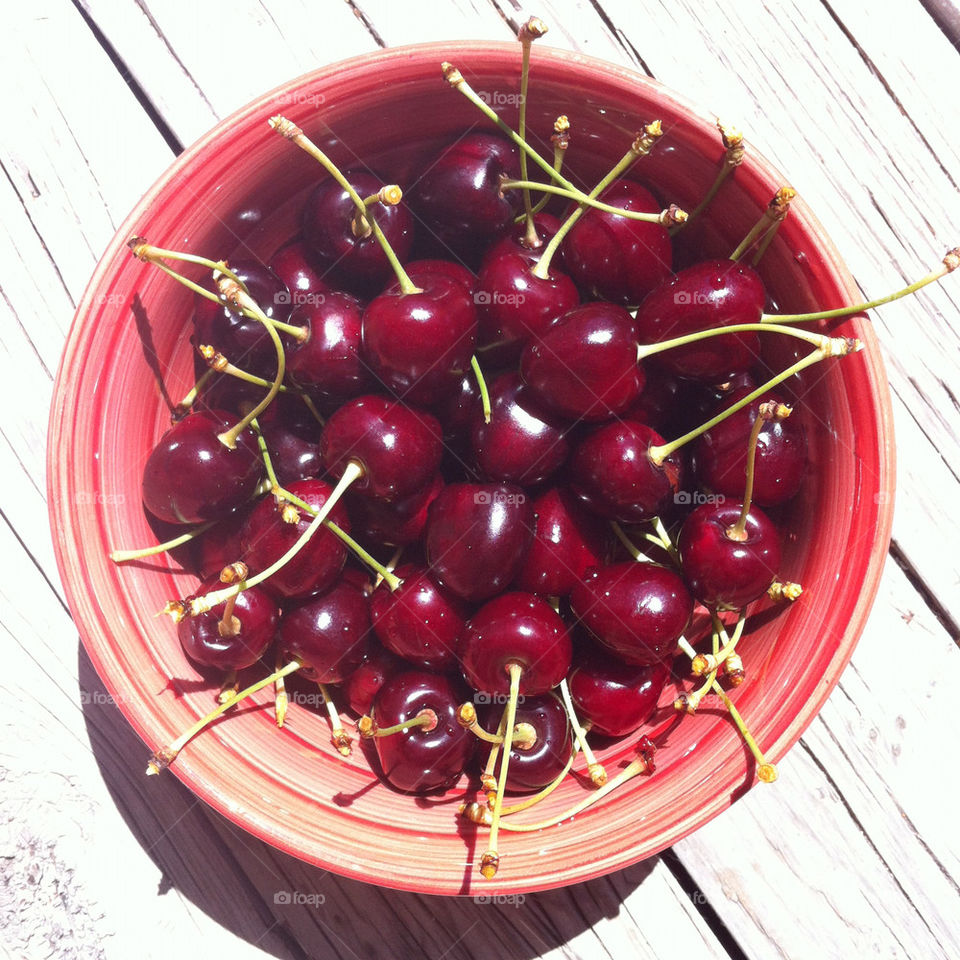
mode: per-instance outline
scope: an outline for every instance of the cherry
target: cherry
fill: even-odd
[[[362,664],[369,644],[370,618],[366,594],[352,579],[345,577],[321,594],[296,605],[286,607],[280,622],[279,641],[282,659],[303,661],[300,674],[317,683],[337,683],[342,681]]]
[[[445,259],[421,259],[405,264],[404,268],[408,276],[416,283],[430,276],[439,275],[458,282],[469,292],[472,298],[476,290],[477,276],[472,270],[460,263]]]
[[[764,285],[756,272],[748,265],[728,260],[709,260],[687,267],[663,282],[644,299],[636,313],[636,327],[641,344],[651,344],[716,327],[760,322],[766,297]],[[680,375],[716,383],[749,369],[760,355],[758,334],[748,332],[710,338],[677,348],[659,356],[663,368]]]
[[[572,590],[570,600],[573,613],[592,635],[624,662],[641,665],[655,663],[671,657],[692,616],[693,599],[682,578],[672,570],[654,563],[629,561],[591,570]]]
[[[319,452],[320,424],[299,397],[281,393],[259,419],[261,429],[276,476],[281,485],[288,486],[298,481],[316,477],[322,472],[322,463]]]
[[[438,471],[425,487],[407,496],[388,501],[358,495],[349,497],[349,510],[358,537],[389,546],[402,546],[419,541],[426,526],[429,507],[444,487],[443,476]]]
[[[373,232],[357,226],[358,210],[349,192],[335,180],[328,180],[318,184],[304,204],[301,222],[305,241],[313,254],[349,289],[360,292],[381,287],[392,275],[392,267]],[[402,204],[379,204],[373,215],[395,254],[402,261],[408,257],[413,243],[413,221],[409,210]],[[378,194],[383,183],[368,172],[354,171],[344,175],[359,196],[365,198]]]
[[[516,591],[500,594],[487,602],[471,617],[461,635],[459,653],[465,678],[474,689],[488,696],[508,694],[510,684],[509,666],[516,664],[522,669],[518,692],[524,696],[540,695],[554,688],[567,675],[572,657],[572,642],[565,622],[548,603],[532,594]]]
[[[265,497],[253,511],[246,523],[243,536],[243,556],[254,573],[265,570],[281,558],[302,536],[314,518],[311,514],[287,501],[278,501],[273,497]],[[328,589],[340,575],[346,560],[346,548],[332,532],[323,527],[307,542],[298,553],[264,582],[269,590],[280,597],[289,598],[303,597]],[[309,479],[290,484],[288,491],[315,509],[322,508],[334,490],[322,480]],[[350,522],[344,504],[336,503],[328,517],[349,534]]]
[[[223,568],[235,562],[243,560],[242,547],[242,534],[244,525],[254,505],[251,501],[250,506],[245,506],[198,537],[192,543],[193,548],[191,568],[197,572],[201,579],[206,580],[219,575]]]
[[[570,459],[569,472],[571,488],[592,511],[608,519],[624,522],[634,522],[648,519],[662,512],[673,499],[680,487],[682,464],[677,453],[669,454],[659,466],[649,457],[650,448],[662,444],[664,439],[650,427],[632,420],[623,420],[597,427],[576,446]]]
[[[321,278],[319,266],[306,245],[301,241],[295,241],[286,245],[276,252],[269,262],[269,267],[288,289],[292,307],[311,302],[319,302],[324,296],[334,293],[334,288]]]
[[[181,619],[178,624],[178,636],[185,653],[197,663],[227,671],[240,670],[258,661],[266,651],[275,636],[279,619],[278,605],[266,590],[255,587],[251,588],[197,616]],[[222,578],[217,575],[203,581],[193,596],[201,596],[222,586]]]
[[[478,262],[481,253],[511,228],[515,215],[519,212],[520,198],[516,193],[502,194],[500,187],[502,177],[515,178],[519,173],[518,149],[499,135],[485,132],[475,132],[462,137],[444,149],[417,182],[411,201],[435,246],[470,264]]]
[[[570,231],[563,242],[563,263],[566,270],[587,297],[631,305],[639,304],[645,296],[670,274],[672,256],[669,235],[661,224],[628,219],[605,211],[590,209]],[[661,205],[647,189],[632,181],[620,179],[610,184],[599,196],[600,201],[623,209],[647,213],[660,213]]]
[[[487,479],[525,485],[538,484],[550,477],[566,460],[569,450],[566,424],[555,414],[545,408],[522,383],[517,373],[506,373],[490,385],[491,419],[486,423],[479,405],[475,406],[470,433],[473,454],[480,473]]]
[[[661,693],[670,675],[669,663],[661,661],[652,664],[630,665],[591,644],[584,650],[578,650],[568,681],[571,696],[579,716],[590,722],[591,728],[599,733],[615,737],[625,736],[639,729],[654,713]]]
[[[531,340],[523,351],[520,368],[523,379],[534,394],[555,410],[571,419],[604,420],[624,411],[639,395],[644,383],[644,371],[637,361],[637,341],[633,318],[625,309],[610,303],[589,303],[568,311],[538,338]]]
[[[441,583],[459,597],[471,602],[480,602],[497,594],[513,581],[521,566],[533,536],[533,513],[529,500],[521,488],[507,484],[452,483],[446,486],[429,508],[424,538],[429,565]]]
[[[421,725],[407,724],[404,730],[375,738],[375,745],[384,777],[399,791],[422,793],[446,788],[458,779],[474,754],[476,737],[458,724],[456,717],[457,708],[462,699],[460,686],[446,676],[423,671],[410,670],[392,676],[384,683],[375,697],[371,716],[381,731],[424,716],[429,721]]]
[[[378,395],[364,395],[347,402],[331,415],[322,433],[320,444],[321,455],[328,471],[341,474],[352,460],[362,468],[362,474],[352,488],[368,496],[389,499],[408,496],[430,484],[439,466],[442,455],[441,427],[432,415]]]
[[[588,570],[603,563],[605,551],[605,526],[581,504],[567,488],[551,487],[533,500],[532,505],[535,522],[535,536],[513,585],[518,589],[546,597],[565,597]]]
[[[296,307],[290,321],[307,329],[307,337],[287,351],[286,364],[290,382],[325,403],[339,403],[371,390],[373,382],[368,366],[361,358],[362,307],[357,299],[345,293],[330,292],[312,297]]]
[[[370,596],[370,614],[376,636],[387,649],[423,669],[444,672],[457,666],[457,640],[467,618],[468,610],[464,602],[438,584],[427,569],[411,564],[405,564],[393,571],[402,582],[393,592],[383,583]]]
[[[253,496],[263,475],[263,469],[254,435],[249,429],[241,431],[234,449],[228,448],[218,437],[234,423],[236,418],[225,412],[216,410],[197,410],[189,414],[166,431],[149,455],[143,471],[142,492],[144,505],[153,515],[166,522],[182,524],[195,523],[223,517],[240,507]]]
[[[369,713],[372,709],[374,698],[387,679],[401,672],[409,671],[409,663],[377,644],[371,644],[359,666],[349,675],[343,685],[348,705],[353,712],[361,716]]]

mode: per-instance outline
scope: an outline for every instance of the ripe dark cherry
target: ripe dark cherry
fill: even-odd
[[[385,500],[408,496],[429,485],[437,471],[442,457],[442,433],[439,423],[432,415],[378,395],[366,395],[347,402],[331,415],[322,433],[320,444],[321,455],[328,471],[338,477],[350,461],[357,461],[363,469],[363,476],[352,485],[352,490]]]
[[[427,406],[455,393],[462,376],[469,370],[476,342],[477,320],[473,297],[460,281],[434,273],[424,275],[414,281],[423,292],[404,294],[397,283],[371,301],[364,312],[362,324],[362,356],[373,373],[387,389],[408,403]]]
[[[406,497],[386,501],[358,495],[348,497],[348,507],[357,536],[363,540],[394,547],[412,544],[420,539],[425,528],[429,507],[444,487],[443,475],[438,472],[424,488]]]
[[[267,496],[261,500],[246,522],[242,541],[244,559],[253,574],[260,572],[281,558],[305,532],[313,518],[308,512],[285,501],[278,503],[275,497]],[[305,597],[327,589],[338,579],[346,560],[346,549],[342,542],[325,527],[320,527],[294,557],[263,583],[270,591],[282,598]],[[321,508],[332,492],[331,485],[316,479],[308,479],[289,485],[289,491],[315,509]],[[345,531],[350,532],[350,521],[343,503],[337,503],[328,517]]]
[[[601,565],[605,559],[607,526],[587,510],[567,488],[551,487],[532,501],[535,524],[535,536],[514,584],[515,588],[545,597],[565,597],[588,570]]]
[[[323,403],[340,403],[370,390],[374,382],[367,365],[361,358],[362,307],[357,299],[347,294],[331,292],[314,296],[296,306],[290,321],[309,330],[307,339],[294,345],[286,354],[286,365],[290,382]]]
[[[443,789],[456,781],[472,759],[477,739],[473,733],[459,725],[456,717],[457,709],[466,694],[460,684],[443,675],[423,671],[411,670],[394,675],[385,682],[375,697],[371,715],[379,727],[386,728],[412,719],[425,710],[432,710],[438,721],[434,728],[412,727],[405,732],[375,738],[374,742],[384,776],[399,791],[422,793]]]
[[[387,649],[423,669],[443,672],[457,667],[457,640],[468,615],[468,609],[464,602],[439,585],[431,576],[428,569],[405,563],[394,571],[403,583],[393,592],[383,582],[370,597],[370,615],[376,636]]]
[[[586,296],[635,306],[671,272],[672,252],[668,232],[658,224],[633,220],[591,208],[570,231],[562,245],[564,267]],[[616,180],[598,197],[602,202],[628,210],[646,213],[659,213],[663,207],[647,189],[632,181]]]
[[[545,693],[557,686],[568,672],[572,657],[572,643],[566,623],[545,601],[531,594],[519,591],[500,594],[482,606],[471,618],[461,636],[459,653],[465,678],[474,689],[490,697],[508,694],[510,687],[509,666],[517,663],[522,669],[518,693],[525,696]]]
[[[429,168],[419,180],[411,197],[411,204],[425,224],[424,234],[432,239],[431,245],[439,255],[463,260],[472,265],[478,263],[482,254],[491,244],[509,231],[520,208],[521,198],[517,191],[502,194],[500,186],[503,175],[516,179],[519,175],[518,149],[510,142],[495,134],[479,132],[466,135],[444,149],[438,157],[432,159]]]
[[[535,791],[547,786],[561,773],[570,757],[573,746],[571,729],[564,705],[554,691],[537,696],[529,696],[517,704],[516,723],[530,725],[536,735],[533,744],[520,746],[514,738],[508,772],[507,789],[511,791]],[[492,703],[478,710],[482,726],[491,733],[496,733],[504,711],[503,703]]]
[[[298,396],[289,394],[280,394],[258,419],[277,478],[281,485],[287,486],[298,481],[315,477],[322,473],[322,463],[319,452],[319,440],[321,425]]]
[[[274,344],[261,322],[236,312],[223,301],[216,303],[198,295],[195,299],[193,342],[195,346],[211,345],[237,367],[271,379],[276,374],[277,358]],[[267,267],[257,260],[229,260],[230,268],[246,286],[250,295],[267,317],[283,322],[288,321],[292,308],[292,297],[286,285]],[[294,340],[287,334],[280,334],[285,346],[291,346]]]
[[[766,293],[758,274],[748,265],[727,260],[713,260],[688,267],[662,283],[646,297],[636,313],[636,328],[641,345],[659,342],[715,327],[759,322],[764,309]],[[709,338],[659,354],[657,358],[665,369],[682,376],[717,383],[743,372],[756,364],[760,354],[759,336],[755,333],[740,333]]]
[[[520,369],[524,381],[535,395],[551,408],[572,419],[603,420],[624,411],[639,395],[644,383],[644,371],[637,361],[637,342],[633,318],[625,309],[610,303],[591,303],[574,308],[566,313],[539,337],[530,341],[523,351]]]
[[[680,488],[682,464],[679,454],[670,454],[659,467],[648,456],[649,447],[665,442],[652,428],[636,421],[622,420],[598,427],[575,446],[569,464],[570,487],[592,511],[605,518],[625,522],[637,522],[658,515],[671,503]]]
[[[303,205],[301,222],[305,241],[311,252],[344,286],[353,291],[381,288],[393,275],[392,268],[374,234],[358,235],[353,228],[357,209],[349,194],[335,180],[320,182]],[[374,212],[377,222],[397,257],[404,262],[409,256],[413,241],[413,218],[403,202],[396,205],[376,205]],[[352,171],[345,174],[347,180],[362,198],[376,194],[384,184],[373,175],[362,171]]]
[[[510,584],[519,571],[533,536],[533,513],[529,499],[521,488],[506,484],[453,483],[446,486],[429,508],[425,536],[426,551],[430,567],[441,583],[459,597],[470,602],[481,602],[499,593]]]
[[[565,461],[569,452],[567,425],[559,416],[548,409],[522,383],[517,373],[506,373],[490,384],[491,422],[485,424],[481,408],[475,407],[470,433],[473,456],[480,474],[490,480],[526,485],[538,484],[552,475]]]
[[[370,638],[370,619],[366,594],[353,579],[344,577],[319,596],[285,608],[280,624],[279,641],[283,662],[295,659],[301,660],[303,665],[298,672],[308,679],[321,683],[339,683],[361,665],[367,651]]]
[[[290,294],[292,307],[315,300],[335,291],[321,276],[323,268],[319,266],[307,247],[301,240],[286,245],[276,252],[269,262],[269,267],[287,288]]]
[[[243,669],[258,661],[273,641],[279,621],[278,605],[268,592],[255,586],[238,593],[233,609],[234,622],[225,629],[220,629],[226,605],[222,603],[199,615],[183,618],[178,625],[178,636],[185,653],[197,663],[226,671]],[[190,599],[221,589],[225,586],[216,574],[202,582]]]
[[[748,441],[759,403],[766,401],[784,402],[780,397],[765,395],[704,433],[693,446],[691,462],[696,479],[711,491],[729,497],[743,497],[745,483]],[[753,502],[762,506],[771,506],[786,502],[799,491],[808,463],[806,432],[801,421],[794,416],[785,419],[765,421],[758,437],[754,471]],[[716,412],[726,408],[750,391],[742,390],[734,392],[722,402]]]
[[[219,575],[223,568],[243,559],[242,552],[242,534],[244,525],[255,504],[251,503],[219,523],[187,545],[193,547],[191,561],[184,564],[196,572],[204,580]],[[164,535],[159,537],[161,541],[171,539],[181,532],[175,527],[171,527]]]
[[[684,522],[678,540],[682,572],[694,596],[706,606],[721,606],[739,609],[763,595],[777,575],[781,556],[778,532],[772,520],[757,507],[752,507],[747,516],[745,541],[733,540],[727,534],[727,530],[738,522],[743,501],[727,500],[720,504],[706,503],[694,510]]]
[[[693,599],[682,578],[671,569],[652,563],[629,561],[591,570],[571,591],[570,600],[573,613],[595,638],[625,663],[643,665],[665,660],[674,654],[678,640],[688,625],[693,611]]]
[[[474,272],[462,264],[451,260],[443,259],[421,259],[405,264],[404,268],[407,274],[416,285],[421,285],[420,280],[432,276],[439,275],[458,282],[468,291],[472,298],[476,289],[477,276]]]
[[[229,449],[217,437],[238,422],[234,415],[218,410],[198,410],[189,414],[166,431],[149,455],[143,472],[142,491],[144,506],[156,517],[170,523],[187,524],[222,518],[239,508],[253,496],[263,475],[263,466],[252,430],[244,430],[238,437],[235,449]]]
[[[359,716],[370,714],[376,694],[387,680],[398,673],[408,671],[410,667],[409,663],[377,644],[371,644],[362,662],[347,678],[343,687],[350,709]]]
[[[478,355],[484,362],[499,365],[515,362],[527,342],[542,335],[554,320],[580,303],[579,293],[572,280],[553,264],[547,280],[533,274],[532,269],[539,259],[541,251],[527,249],[511,235],[501,240],[486,254],[479,271],[475,298],[478,305]]]
[[[582,650],[578,648],[568,680],[569,689],[578,717],[583,721],[589,720],[596,732],[610,736],[621,737],[633,733],[652,717],[661,693],[670,675],[670,669],[667,661],[644,665],[629,665],[592,644]]]

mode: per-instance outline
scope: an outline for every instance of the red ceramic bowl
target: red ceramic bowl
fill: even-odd
[[[118,568],[107,557],[111,548],[154,543],[140,500],[141,466],[170,420],[158,376],[170,398],[179,399],[193,382],[188,332],[192,295],[128,253],[125,240],[140,233],[156,245],[221,257],[241,253],[267,257],[296,230],[299,202],[322,174],[314,161],[269,130],[266,118],[280,111],[295,120],[342,166],[366,164],[405,184],[427,163],[435,145],[480,122],[474,110],[441,80],[439,62],[454,59],[477,90],[510,95],[518,86],[520,56],[515,44],[457,44],[391,49],[318,70],[266,95],[226,120],[185,153],[145,195],[105,252],[77,312],[56,383],[49,442],[49,503],[60,570],[83,642],[105,685],[146,744],[144,759],[210,709],[212,693],[178,681],[196,679],[168,620],[154,617],[167,599],[186,595],[195,583],[166,558]],[[293,704],[286,729],[276,730],[266,690],[255,698],[264,707],[223,720],[190,743],[170,769],[200,797],[249,832],[294,855],[341,874],[393,887],[445,894],[506,893],[559,887],[624,867],[664,849],[726,808],[754,780],[754,767],[731,723],[716,709],[683,719],[662,742],[655,776],[640,778],[569,823],[538,833],[503,836],[501,870],[493,883],[480,879],[476,865],[486,834],[456,820],[457,791],[440,800],[403,797],[375,779],[359,750],[345,762],[331,748],[326,720],[315,708]],[[893,477],[891,416],[886,381],[870,325],[854,318],[838,329],[865,342],[863,353],[819,366],[799,385],[813,468],[788,516],[783,574],[805,586],[804,599],[771,619],[760,614],[743,646],[749,674],[733,699],[772,760],[780,759],[818,712],[852,653],[876,591],[890,535]],[[712,118],[645,77],[586,57],[536,47],[529,128],[548,134],[557,113],[569,113],[576,125],[569,167],[586,182],[595,180],[619,159],[640,123],[660,117],[667,135],[637,171],[666,198],[691,209],[712,180],[721,151]],[[798,201],[763,263],[762,271],[776,304],[789,311],[837,306],[857,295],[851,277],[812,213]],[[784,178],[751,149],[748,161],[724,187],[704,226],[706,250],[726,253],[735,246]],[[584,793],[572,778],[538,809],[542,817],[567,807]],[[629,756],[631,737],[601,755],[613,770]]]

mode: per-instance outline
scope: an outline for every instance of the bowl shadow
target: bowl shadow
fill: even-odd
[[[398,891],[345,878],[301,861],[242,831],[191,793],[173,774],[147,778],[142,772],[149,752],[108,694],[83,647],[78,644],[78,671],[85,723],[95,757],[108,790],[126,824],[162,875],[158,898],[175,888],[220,925],[273,957],[292,960],[322,954],[369,959],[402,957],[495,958],[527,960],[559,947],[604,919],[618,915],[623,901],[650,876],[657,862],[655,857],[609,875],[569,887],[529,894],[492,897],[445,897]]]

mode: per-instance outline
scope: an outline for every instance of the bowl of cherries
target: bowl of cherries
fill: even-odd
[[[893,452],[889,398],[876,343],[851,277],[812,213],[738,131],[634,72],[534,44],[544,25],[531,19],[515,43],[396,48],[320,69],[258,99],[191,146],[139,202],[100,262],[76,315],[57,380],[48,452],[51,518],[62,576],[83,642],[105,685],[146,745],[147,774],[177,775],[203,800],[256,836],[323,868],[386,886],[447,894],[528,892],[585,880],[647,858],[714,817],[755,784],[776,780],[778,762],[820,709],[853,651],[876,591],[892,524]]]

